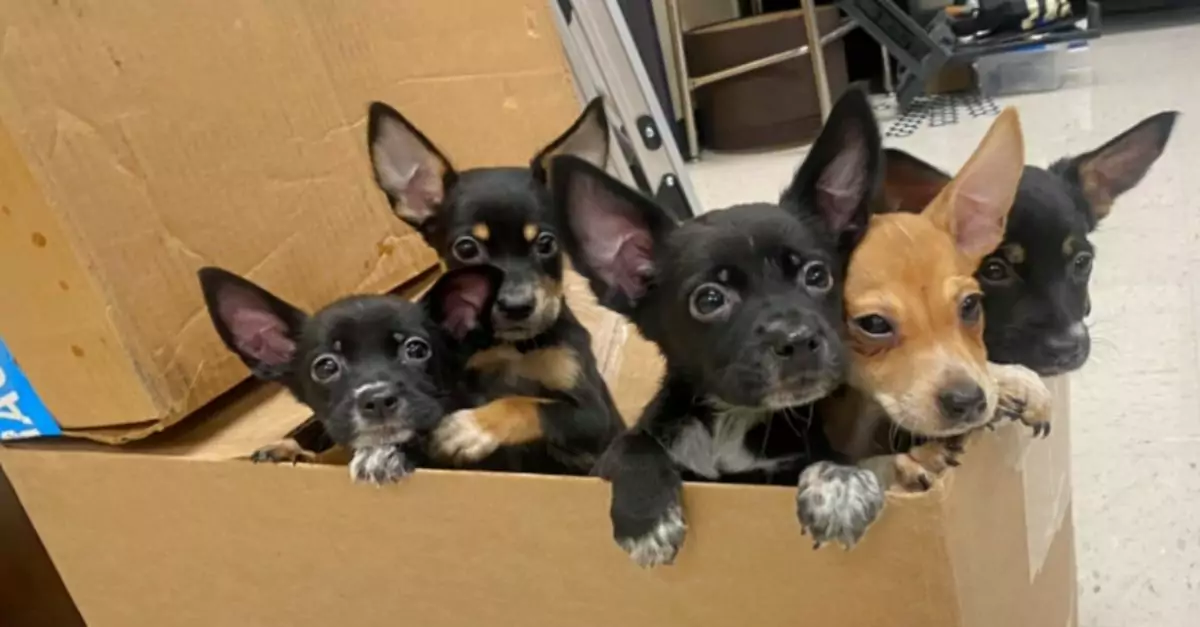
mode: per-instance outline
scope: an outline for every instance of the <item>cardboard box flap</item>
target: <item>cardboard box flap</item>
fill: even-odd
[[[0,244],[36,269],[17,277],[17,264],[2,263],[5,288],[19,289],[2,307],[5,340],[65,430],[79,436],[114,442],[143,437],[197,409],[246,375],[218,343],[202,311],[193,273],[202,265],[221,264],[311,308],[346,293],[385,291],[433,265],[434,254],[391,214],[371,178],[364,138],[366,104],[380,99],[399,107],[461,167],[522,164],[571,123],[580,109],[546,2],[507,0],[450,12],[441,2],[263,3],[223,0],[201,6],[138,2],[98,10],[89,3],[30,3],[0,0],[5,53],[0,58],[0,194],[5,209]]]

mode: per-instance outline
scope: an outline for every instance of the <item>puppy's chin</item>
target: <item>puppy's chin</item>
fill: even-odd
[[[811,404],[832,393],[840,385],[834,377],[815,379],[806,379],[785,385],[781,384],[773,386],[756,394],[748,394],[745,389],[718,391],[710,395],[718,404],[728,408],[739,408],[766,411],[779,411]]]
[[[880,393],[875,393],[874,399],[884,411],[892,422],[910,433],[920,436],[932,438],[950,437],[964,434],[984,426],[990,421],[995,407],[995,399],[989,399],[989,409],[981,413],[980,417],[971,421],[949,422],[940,417],[940,412],[934,407],[920,409],[918,404],[908,403],[892,395]]]
[[[762,400],[761,407],[775,411],[782,410],[798,406],[809,405],[831,394],[838,386],[838,382],[833,378],[823,378],[816,381],[788,389],[783,389],[766,394]]]

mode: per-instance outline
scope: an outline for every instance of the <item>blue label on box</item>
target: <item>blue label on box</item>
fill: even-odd
[[[0,339],[0,441],[60,435],[61,429],[32,387],[5,344]]]

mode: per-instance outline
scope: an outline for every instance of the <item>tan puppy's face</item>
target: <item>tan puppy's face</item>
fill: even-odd
[[[996,386],[987,373],[987,359],[983,339],[982,291],[973,276],[982,258],[999,246],[1024,164],[1023,142],[1017,113],[1011,107],[1002,113],[967,163],[949,185],[919,214],[886,214],[873,217],[866,234],[849,263],[845,289],[845,301],[852,360],[852,384],[876,400],[894,422],[912,432],[930,437],[964,433],[989,421],[996,406]]]

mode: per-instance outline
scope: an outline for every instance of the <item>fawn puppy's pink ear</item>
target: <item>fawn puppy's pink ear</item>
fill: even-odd
[[[1015,109],[1009,107],[1002,112],[967,162],[922,213],[954,238],[957,247],[962,254],[977,262],[997,248],[1003,239],[1008,215],[1012,207],[1025,164],[1023,138],[1019,117]]]

